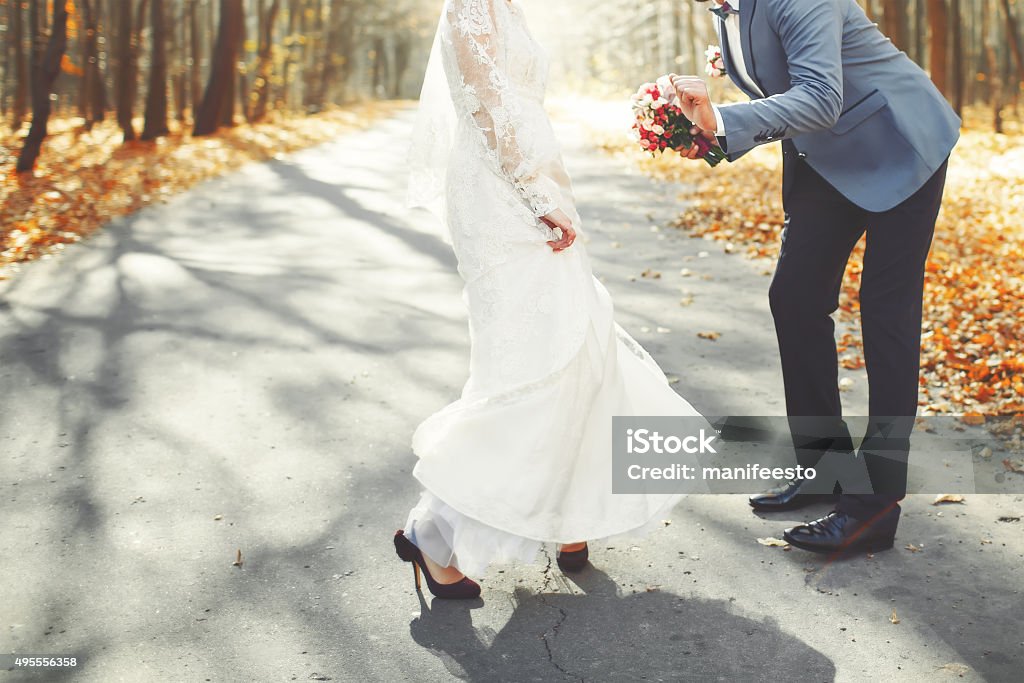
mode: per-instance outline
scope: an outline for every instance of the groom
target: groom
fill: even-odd
[[[835,511],[820,519],[784,531],[787,542],[805,550],[832,553],[875,551],[892,547],[900,514],[899,501],[905,496],[909,439],[917,409],[924,268],[943,194],[948,156],[959,138],[960,120],[924,72],[882,34],[854,0],[733,0],[712,5],[727,73],[751,102],[718,106],[711,102],[705,82],[696,76],[672,76],[683,113],[735,161],[758,145],[781,141],[784,156],[783,199],[786,216],[781,252],[769,295],[779,343],[788,412],[798,459],[803,467],[813,467],[827,454],[866,469],[871,485],[841,494]],[[838,359],[831,314],[837,309],[842,278],[850,253],[865,231],[867,236],[860,294],[860,308],[870,393],[868,433],[857,451],[842,419],[838,382]],[[808,481],[794,481],[772,492],[750,498],[757,511],[791,510],[832,497],[833,489],[812,491]]]

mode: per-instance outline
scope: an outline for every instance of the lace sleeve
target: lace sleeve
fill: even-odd
[[[529,130],[521,114],[520,105],[510,83],[503,53],[502,37],[496,29],[499,19],[498,12],[508,12],[505,0],[449,0],[443,35],[448,76],[455,105],[460,116],[469,116],[477,128],[485,157],[494,171],[512,184],[538,217],[546,215],[557,208],[558,186],[540,172],[537,154],[533,153]]]

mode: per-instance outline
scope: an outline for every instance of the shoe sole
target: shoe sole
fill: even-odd
[[[766,506],[747,500],[752,510],[760,512],[782,512],[791,511],[820,504],[834,504],[838,502],[839,496],[829,496],[820,499],[797,503],[791,503],[783,505],[772,505]]]
[[[557,563],[558,567],[564,572],[571,573],[578,573],[585,569],[590,564],[586,560],[581,563],[577,564],[564,563],[560,562]]]

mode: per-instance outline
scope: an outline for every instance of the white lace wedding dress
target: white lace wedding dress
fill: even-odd
[[[673,391],[656,362],[613,320],[613,305],[605,288],[593,277],[569,180],[543,103],[548,58],[529,32],[520,6],[507,0],[447,0],[437,38],[457,123],[444,164],[445,216],[465,287],[471,334],[470,375],[459,400],[422,422],[412,440],[419,460],[413,473],[426,490],[406,523],[406,535],[441,566],[454,561],[465,574],[478,575],[492,562],[531,561],[544,543],[567,543],[599,539],[644,529],[659,522],[678,501],[679,495],[612,495],[612,415],[698,415],[691,405]],[[570,249],[555,254],[546,243],[556,235],[537,218],[558,207],[570,217],[580,236]]]

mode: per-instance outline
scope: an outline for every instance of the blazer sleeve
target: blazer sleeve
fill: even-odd
[[[762,0],[759,7],[765,7],[769,24],[779,37],[788,60],[791,88],[786,92],[750,102],[719,106],[725,129],[724,147],[733,161],[758,145],[831,128],[837,123],[843,108],[843,64],[842,60],[843,24],[842,12],[837,0],[791,0],[787,2],[766,2]]]

